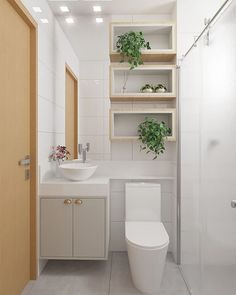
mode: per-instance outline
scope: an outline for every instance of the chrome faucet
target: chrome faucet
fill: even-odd
[[[90,143],[86,143],[86,147],[84,148],[83,149],[83,144],[78,144],[78,149],[79,155],[82,155],[82,162],[85,163],[86,161],[86,153],[89,152],[90,148]]]

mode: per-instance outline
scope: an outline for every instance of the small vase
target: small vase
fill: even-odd
[[[56,178],[60,178],[61,176],[60,168],[59,167],[61,163],[60,160],[57,160],[52,162],[52,167],[53,173]]]

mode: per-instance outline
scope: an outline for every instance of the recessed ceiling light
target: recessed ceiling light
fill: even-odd
[[[69,8],[66,6],[60,6],[60,10],[63,12],[69,12]]]
[[[41,13],[42,11],[43,10],[39,7],[33,7],[33,10],[38,13]]]
[[[101,10],[101,6],[93,6],[93,11],[96,12],[101,12],[102,8]]]
[[[69,17],[64,20],[69,24],[70,24],[74,23],[74,19],[71,17]]]
[[[103,18],[99,17],[97,19],[96,17],[96,22],[99,23],[103,23]]]
[[[43,18],[41,19],[40,19],[42,23],[46,24],[49,23],[48,19],[44,18]]]

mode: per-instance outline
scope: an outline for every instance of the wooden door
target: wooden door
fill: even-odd
[[[65,122],[65,140],[67,149],[69,150],[71,154],[70,158],[73,159],[77,159],[78,157],[78,82],[76,77],[67,65],[66,68],[66,89]]]
[[[41,211],[40,218],[41,216],[40,237],[40,252],[42,257],[72,257],[72,209],[73,205],[71,199],[41,199]]]
[[[35,278],[36,274],[35,261],[35,197],[36,135],[36,40],[36,26],[19,0],[0,0],[0,113],[0,147],[1,153],[0,176],[0,294],[9,295],[19,295],[29,280]],[[18,161],[25,158],[29,154],[31,158],[31,180],[27,178],[27,173],[30,166],[19,165]]]
[[[74,257],[85,257],[92,258],[90,257],[99,258],[104,258],[105,254],[105,226],[106,222],[105,209],[105,199],[81,199],[79,203],[75,201],[74,208],[74,245]]]

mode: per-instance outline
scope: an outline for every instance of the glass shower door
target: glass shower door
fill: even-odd
[[[203,220],[202,243],[202,286],[204,295],[231,295],[236,294],[236,209],[231,208],[231,201],[236,199],[236,2],[234,2],[224,13],[210,31],[209,40],[209,46],[204,46],[202,57],[203,72],[203,93],[201,109],[201,172],[200,195],[200,209],[202,213]]]
[[[208,40],[207,35],[201,38],[197,45],[184,60],[181,66],[181,83],[180,88],[181,110],[181,186],[181,250],[182,258],[181,265],[183,273],[194,295],[236,295],[236,208],[232,208],[231,203],[236,197],[236,0],[234,0],[211,27]]]

